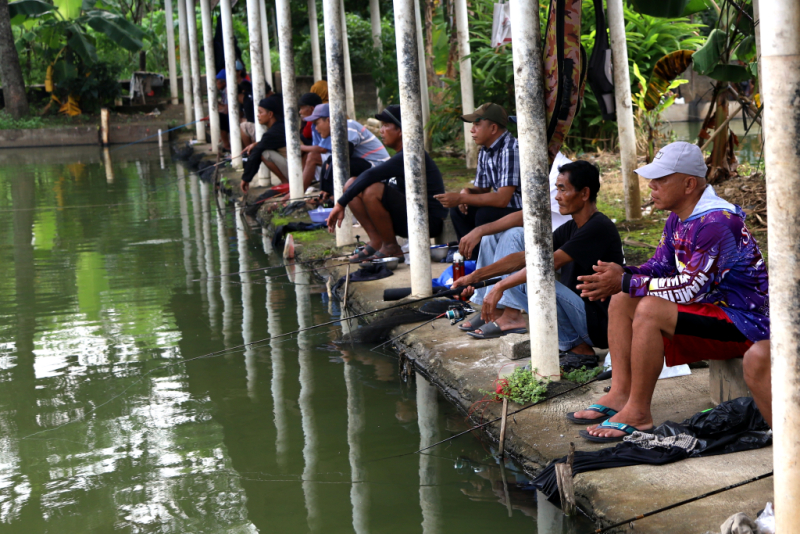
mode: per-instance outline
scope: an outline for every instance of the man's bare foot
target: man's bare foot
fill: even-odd
[[[584,355],[591,356],[595,355],[595,353],[591,346],[584,342],[582,343],[570,349],[569,348],[569,352],[580,355]]]
[[[610,422],[623,423],[633,427],[640,431],[647,431],[653,428],[652,416],[650,414],[638,413],[634,413],[634,410],[623,408],[620,412],[609,419]],[[618,437],[623,437],[628,434],[624,431],[604,428],[598,428],[598,425],[593,425],[587,428],[587,432],[591,435],[599,437],[605,437],[609,438]]]
[[[380,253],[386,257],[396,257],[403,258],[404,254],[400,246],[396,244],[384,244],[379,250]]]
[[[600,405],[605,406],[619,412],[623,410],[628,400],[627,396],[619,395],[612,391],[602,397],[595,403]],[[583,410],[574,413],[574,417],[578,419],[585,419],[589,420],[596,419],[600,422],[608,418],[607,416],[599,412],[592,410]]]
[[[509,313],[504,313],[494,321],[501,330],[504,331],[520,328],[527,328],[528,326],[527,322],[521,314],[514,314],[515,316]],[[479,329],[474,332],[478,334],[484,333]]]

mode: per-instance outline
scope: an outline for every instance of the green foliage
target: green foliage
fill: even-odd
[[[647,81],[640,72],[638,66],[634,63],[633,72],[638,84],[639,91],[633,94],[634,114],[637,132],[637,145],[640,153],[644,150],[647,163],[652,162],[658,140],[665,135],[661,130],[662,123],[661,118],[662,113],[674,103],[675,97],[670,91],[689,81],[681,79],[674,80],[669,84],[667,92],[662,96],[655,108],[648,110],[646,104]]]
[[[78,75],[67,79],[57,86],[64,89],[61,94],[71,94],[79,97],[82,110],[89,113],[96,112],[102,107],[111,105],[121,93],[121,87],[118,81],[121,67],[104,62],[98,61],[90,67],[81,63],[78,68]]]
[[[562,378],[569,381],[581,384],[587,382],[600,374],[603,370],[603,366],[598,366],[594,368],[588,369],[584,366],[583,367],[562,374]]]
[[[0,110],[0,130],[32,129],[36,129],[45,127],[44,121],[38,116],[30,116],[19,119],[15,119],[5,110]]]
[[[548,382],[537,379],[532,371],[522,368],[516,368],[510,376],[497,380],[500,385],[497,391],[490,391],[480,390],[481,394],[491,395],[498,399],[507,399],[518,404],[536,403],[544,399],[546,395]]]

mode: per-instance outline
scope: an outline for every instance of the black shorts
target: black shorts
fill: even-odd
[[[384,191],[381,200],[382,204],[390,215],[395,235],[408,238],[408,215],[405,194],[397,188],[388,184],[384,184]],[[443,229],[444,220],[433,216],[429,215],[429,236],[434,237],[440,235]]]

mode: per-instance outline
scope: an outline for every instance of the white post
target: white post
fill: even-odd
[[[761,52],[762,48],[761,41],[760,7],[760,0],[753,0],[753,16],[755,24],[756,57],[758,70],[759,92],[761,91],[762,71]]]
[[[607,0],[607,13],[613,63],[613,72],[620,153],[626,219],[630,220],[641,218],[641,203],[638,176],[634,171],[637,165],[636,145],[629,71],[623,5],[623,0]]]
[[[258,102],[265,96],[266,92],[262,55],[261,25],[260,16],[261,10],[259,4],[261,0],[247,0],[247,14],[250,43],[251,79],[253,87],[253,93],[256,140],[260,140],[266,129],[264,125],[261,125],[257,119],[258,113]]]
[[[190,58],[186,4],[183,0],[177,0],[178,7],[179,27],[179,36],[180,58],[184,112],[184,120],[187,124],[192,122],[193,110],[191,85],[190,62]]]
[[[473,113],[475,109],[473,87],[473,81],[471,59],[467,58],[471,51],[469,40],[469,32],[467,6],[467,0],[455,0],[455,15],[457,31],[457,38],[459,53],[462,111],[464,115]],[[478,151],[476,143],[471,138],[471,123],[463,123],[466,164],[466,168],[476,168]]]
[[[329,97],[330,118],[331,124],[332,158],[334,185],[334,196],[337,200],[344,192],[344,185],[350,176],[346,111],[345,68],[343,14],[339,0],[324,0],[323,5]],[[336,228],[336,238],[337,246],[344,246],[354,242],[352,227],[352,214],[347,207],[341,227]]]
[[[200,85],[201,72],[200,74],[199,58],[197,42],[197,29],[195,4],[194,0],[186,0],[186,7],[187,25],[189,40],[192,86],[192,90],[195,120],[196,122],[195,126],[198,143],[205,143],[205,123],[199,119],[204,118]]]
[[[797,391],[800,380],[800,313],[797,296],[800,288],[800,182],[795,175],[800,162],[800,108],[797,104],[797,95],[800,89],[800,4],[795,0],[772,0],[767,8],[760,11],[762,75],[761,86],[764,104],[765,161],[767,182],[768,234],[770,257],[771,358],[772,362],[774,491],[776,520],[776,532],[792,532],[800,520],[800,511],[796,507],[800,494],[800,465],[797,461],[800,450],[800,396]]]
[[[376,54],[382,54],[382,45],[381,36],[382,32],[381,23],[380,7],[379,0],[370,0],[370,7],[371,25],[373,40],[373,44]],[[381,111],[383,107],[379,95],[379,91],[376,86],[376,92],[378,95],[376,100],[378,111]]]
[[[425,159],[422,103],[419,64],[420,60],[414,11],[415,0],[394,0],[394,7],[400,102],[403,122],[403,152],[406,181],[405,185],[408,214],[409,246],[412,294],[419,297],[432,295],[430,254],[429,224],[425,175]]]
[[[267,7],[264,2],[264,0],[259,0],[260,4],[260,14],[262,34],[262,50],[264,66],[265,80],[274,89],[269,38],[269,27],[267,15]]]
[[[217,154],[220,141],[221,135],[216,86],[216,68],[214,46],[214,39],[210,4],[210,0],[200,0],[206,74],[206,88],[208,103],[209,123],[211,142],[211,152]]]
[[[311,50],[313,73],[313,77],[315,82],[322,80],[322,75],[320,51],[318,20],[316,6],[316,0],[308,0],[307,4],[308,6],[309,31],[310,37]]]
[[[293,51],[291,17],[289,0],[277,0],[278,39],[280,48],[281,79],[282,85],[285,126],[286,130],[288,178],[290,187],[290,198],[300,198],[304,193],[299,131],[300,123]]]
[[[236,81],[235,60],[236,62],[232,19],[231,0],[220,0],[220,6],[222,22],[223,44],[225,58],[226,86],[228,105],[229,132],[232,160],[231,164],[233,168],[240,170],[243,166],[242,159],[236,157],[242,153],[242,145],[239,121],[238,89]]]
[[[177,71],[175,45],[174,26],[172,0],[165,0],[165,23],[167,31],[167,41],[168,63],[171,101],[172,105],[179,105]]]
[[[419,73],[421,92],[422,120],[423,128],[426,128],[430,117],[430,107],[426,65],[425,58],[425,52],[422,21],[419,0],[415,0],[414,4],[416,23],[418,54]],[[425,150],[431,150],[431,137],[428,132],[424,129],[424,142]]]
[[[341,12],[341,18],[342,36],[344,59],[344,68],[347,114],[350,119],[356,120],[356,113],[352,73],[349,50],[349,40],[347,28],[344,0],[340,0]]]
[[[538,10],[538,3],[525,0],[512,0],[510,4],[518,127],[519,149],[527,275],[532,366],[539,374],[556,380],[560,379],[556,317],[555,280],[553,267],[552,226],[550,215],[549,174],[543,93],[543,69],[540,48],[540,34]]]

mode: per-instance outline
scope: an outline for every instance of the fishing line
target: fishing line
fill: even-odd
[[[726,486],[706,493],[698,496],[694,497],[636,516],[603,528],[596,529],[593,533],[599,534],[635,521],[666,511],[721,493],[773,476],[773,471],[769,472],[747,480]]]
[[[236,272],[210,276],[210,277],[192,280],[193,281],[200,281],[244,274],[292,266],[303,265],[310,263],[321,262],[332,260],[337,260],[350,257],[350,254],[325,258],[312,259],[298,262],[283,264],[258,268]],[[312,271],[302,271],[300,272],[314,272]],[[267,277],[271,279],[276,277]]]
[[[372,348],[369,352],[374,352],[375,350],[404,336],[410,333],[431,323],[434,321],[447,315],[447,312],[445,312],[411,329]]]

